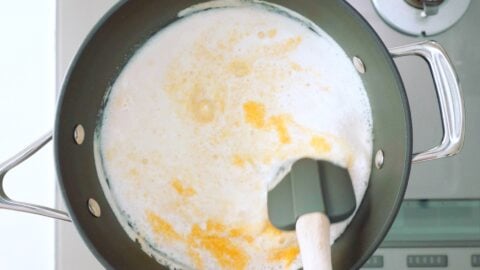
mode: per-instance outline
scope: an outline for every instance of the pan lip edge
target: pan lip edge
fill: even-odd
[[[128,3],[128,0],[120,0],[110,7],[106,13],[101,16],[101,17],[90,30],[87,35],[83,40],[80,46],[77,50],[72,60],[68,66],[67,71],[62,81],[60,87],[56,87],[60,89],[57,101],[56,112],[54,125],[53,140],[55,165],[56,169],[57,181],[61,195],[76,231],[80,236],[83,242],[98,262],[107,269],[116,269],[110,263],[100,252],[86,234],[85,229],[81,226],[78,218],[73,209],[71,200],[69,198],[64,183],[64,174],[60,159],[61,153],[61,147],[59,138],[62,132],[67,132],[65,131],[61,131],[62,124],[61,122],[63,118],[61,112],[63,111],[65,95],[70,84],[72,75],[87,46],[91,43],[97,33],[113,15],[121,9],[124,5]],[[60,224],[56,223],[55,222],[55,232]],[[94,131],[89,134],[94,135]]]
[[[339,1],[339,4],[344,6],[344,9],[359,22],[361,22],[361,26],[367,30],[376,42],[383,56],[393,72],[400,98],[401,98],[403,107],[406,132],[402,137],[406,144],[406,154],[403,169],[402,179],[399,190],[397,190],[397,195],[394,200],[394,208],[383,222],[382,229],[370,246],[366,250],[357,262],[353,265],[351,269],[360,269],[381,245],[394,222],[404,198],[407,189],[411,168],[411,161],[413,150],[413,137],[410,103],[409,103],[404,84],[397,67],[385,44],[378,34],[370,24],[351,4],[346,1]]]

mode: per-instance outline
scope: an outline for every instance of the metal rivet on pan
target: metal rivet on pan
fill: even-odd
[[[384,154],[383,150],[378,150],[375,156],[375,165],[377,169],[381,169],[383,167],[384,161]]]
[[[88,201],[88,209],[91,214],[95,217],[97,217],[97,218],[101,216],[101,209],[99,205],[95,199],[91,198],[89,198]]]
[[[73,135],[75,142],[79,145],[83,144],[85,137],[85,131],[82,125],[80,124],[78,124],[77,126],[76,124]]]
[[[355,56],[352,59],[354,65],[356,69],[359,73],[364,74],[366,72],[366,68],[363,62],[359,57]]]

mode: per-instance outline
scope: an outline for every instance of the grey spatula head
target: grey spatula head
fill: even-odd
[[[271,223],[280,230],[294,230],[297,219],[302,215],[314,212],[320,212],[324,213],[328,216],[331,223],[339,222],[348,218],[354,211],[356,207],[356,202],[352,184],[348,171],[329,162],[323,161],[318,161],[306,158],[300,160],[293,164],[292,169],[288,175],[274,188],[268,192],[268,212]]]

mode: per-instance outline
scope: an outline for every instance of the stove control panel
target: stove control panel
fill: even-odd
[[[416,269],[434,270],[437,269],[447,269],[480,270],[480,247],[474,247],[454,248],[448,247],[450,248],[380,248],[365,264],[362,269],[366,270],[373,269],[403,270]]]

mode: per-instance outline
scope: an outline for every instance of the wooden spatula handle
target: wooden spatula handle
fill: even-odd
[[[325,214],[316,212],[303,215],[296,221],[296,232],[297,238],[300,248],[302,261],[304,270],[332,270],[331,258],[330,235],[330,222],[328,218]]]

